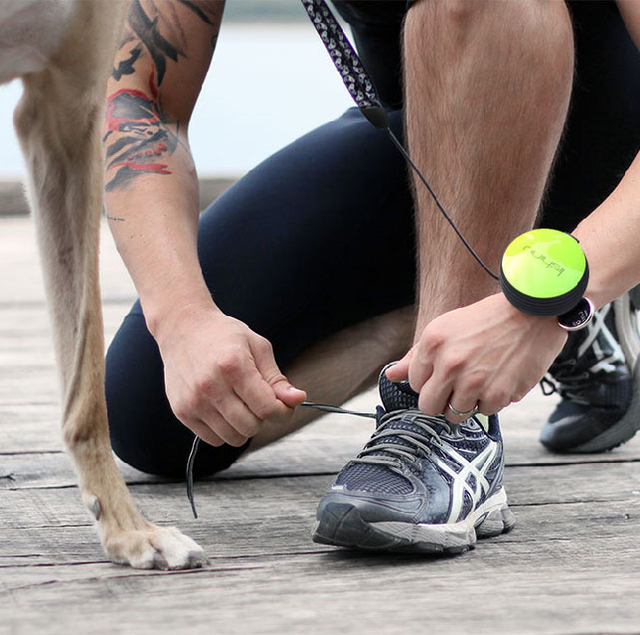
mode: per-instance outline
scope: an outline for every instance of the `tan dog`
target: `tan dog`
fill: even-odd
[[[103,332],[98,279],[97,247],[102,201],[103,160],[100,139],[107,77],[111,67],[128,3],[124,0],[0,0],[0,83],[21,76],[25,92],[15,112],[15,124],[29,171],[28,194],[37,229],[61,382],[64,441],[77,471],[83,501],[94,518],[104,548],[112,561],[140,568],[190,568],[202,566],[207,560],[200,546],[174,528],[160,528],[147,521],[137,509],[116,466],[111,452],[104,394]]]

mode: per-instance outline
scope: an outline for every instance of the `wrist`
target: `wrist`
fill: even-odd
[[[184,328],[186,324],[201,319],[204,315],[223,316],[222,312],[215,304],[207,291],[206,295],[199,294],[186,297],[182,295],[178,296],[170,296],[167,301],[154,303],[149,307],[143,303],[146,322],[149,330],[159,345],[174,334]]]
[[[495,296],[500,310],[515,323],[519,323],[523,329],[538,329],[543,325],[551,331],[555,331],[562,332],[562,329],[559,327],[556,316],[537,316],[526,313],[520,310],[513,305],[509,301],[502,292],[495,294]]]

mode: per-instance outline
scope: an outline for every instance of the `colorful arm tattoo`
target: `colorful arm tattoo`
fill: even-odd
[[[143,173],[171,174],[165,159],[174,152],[178,144],[178,136],[170,128],[171,122],[163,115],[158,96],[169,61],[176,63],[181,58],[185,58],[182,28],[170,2],[150,2],[147,12],[139,0],[133,0],[128,17],[129,32],[121,44],[121,51],[129,47],[126,59],[122,60],[112,72],[113,79],[118,82],[126,75],[133,75],[136,71],[136,63],[148,54],[152,64],[148,85],[149,95],[139,89],[121,88],[109,96],[106,111],[107,131],[103,139],[106,149],[107,170],[115,170],[115,174],[106,184],[106,192],[121,188],[132,179]],[[209,25],[215,25],[216,12],[204,5],[186,0],[177,0],[179,4],[187,8],[202,21]]]
[[[116,175],[106,184],[106,191],[117,189],[125,183],[142,172],[152,172],[160,174],[170,174],[167,165],[158,161],[164,153],[173,153],[178,142],[177,136],[171,132],[162,120],[157,110],[155,101],[141,91],[134,89],[122,89],[109,97],[106,114],[108,131],[105,136],[105,142],[113,132],[119,133],[116,141],[108,146],[106,152],[107,169],[117,169]]]

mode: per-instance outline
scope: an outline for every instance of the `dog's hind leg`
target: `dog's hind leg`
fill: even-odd
[[[189,568],[201,566],[207,560],[197,544],[174,528],[160,528],[147,521],[138,511],[115,464],[110,446],[104,391],[103,331],[98,282],[98,239],[102,200],[102,156],[100,136],[107,76],[114,53],[125,8],[113,0],[77,2],[70,30],[45,71],[24,76],[24,95],[16,111],[15,123],[30,173],[29,197],[35,217],[61,380],[63,417],[63,437],[78,474],[79,485],[84,503],[94,518],[105,550],[113,561],[141,568]]]

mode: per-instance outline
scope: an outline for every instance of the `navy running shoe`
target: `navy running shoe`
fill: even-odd
[[[541,382],[544,394],[559,392],[561,399],[541,431],[540,440],[547,449],[560,453],[590,453],[610,450],[631,439],[640,427],[640,375],[637,364],[640,341],[635,305],[628,293],[598,310],[587,328],[570,334],[566,345]]]
[[[391,383],[383,370],[378,384],[383,407],[378,407],[376,430],[357,457],[346,464],[319,505],[313,538],[315,542],[359,549],[406,552],[441,553],[459,553],[474,547],[477,538],[496,536],[513,528],[516,519],[508,507],[502,480],[504,463],[502,442],[497,417],[473,416],[461,425],[450,424],[442,417],[427,416],[418,409],[418,395],[405,383]]]

